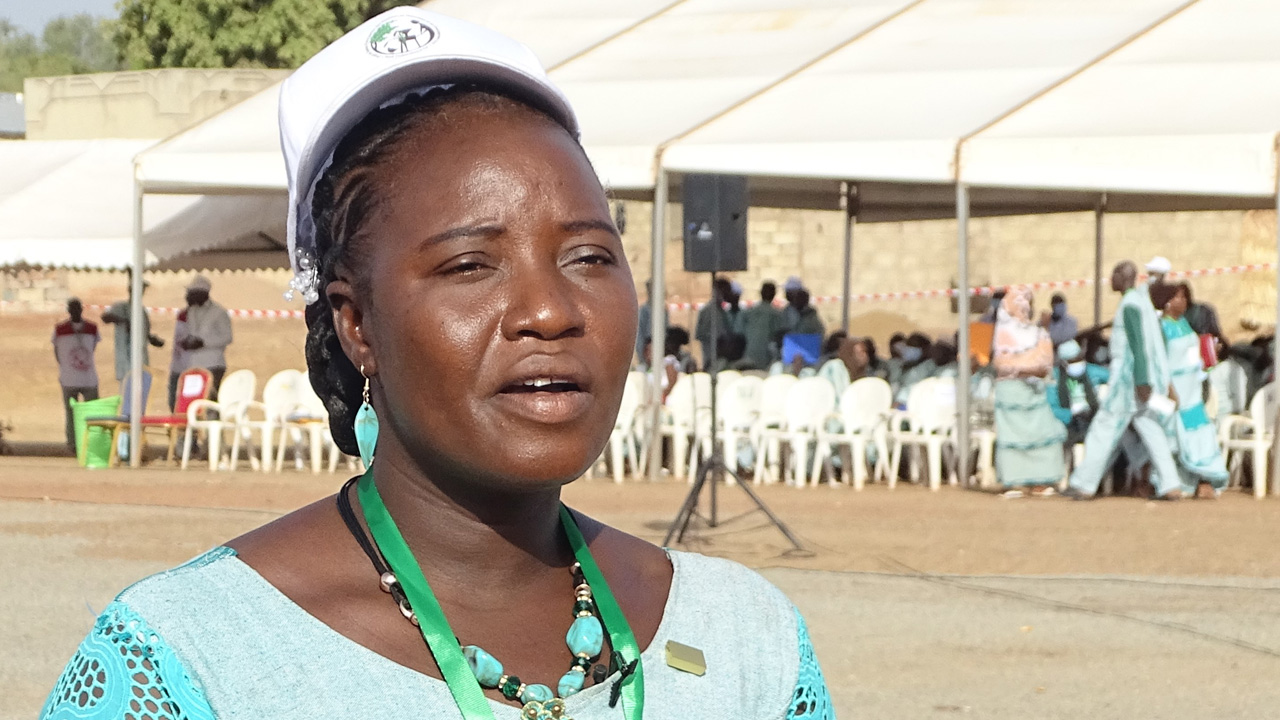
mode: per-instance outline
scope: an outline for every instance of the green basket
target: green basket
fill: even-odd
[[[76,443],[77,460],[80,466],[92,468],[105,468],[109,466],[112,437],[112,432],[107,428],[98,426],[88,427],[86,421],[90,418],[116,416],[120,409],[121,399],[118,395],[83,402],[79,402],[74,399],[69,400],[72,412]]]

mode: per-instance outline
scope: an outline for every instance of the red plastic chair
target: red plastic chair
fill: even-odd
[[[175,462],[175,450],[178,437],[185,430],[188,420],[188,406],[197,400],[208,399],[212,389],[212,375],[208,370],[201,368],[191,368],[179,375],[174,413],[170,415],[150,416],[142,416],[141,421],[144,439],[148,429],[159,429],[165,431],[168,436],[167,461],[171,463]]]

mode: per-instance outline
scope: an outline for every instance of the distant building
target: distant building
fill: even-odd
[[[21,139],[25,137],[26,128],[23,97],[23,93],[0,93],[0,139]]]

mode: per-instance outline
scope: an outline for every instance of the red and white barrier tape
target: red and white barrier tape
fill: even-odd
[[[950,298],[958,295],[958,289],[940,289],[853,294],[850,298],[850,302],[867,302],[901,300]],[[992,286],[974,287],[969,290],[970,296],[988,296],[999,290],[1009,287],[1026,287],[1037,290],[1087,287],[1093,284],[1093,278]],[[1238,274],[1255,271],[1268,271],[1273,269],[1273,263],[1252,264],[1171,272],[1168,277],[1175,279]],[[299,309],[277,310],[229,309],[228,313],[234,318],[255,319],[304,319],[304,311]],[[675,302],[667,304],[668,312],[699,310],[705,305],[705,301],[693,302]],[[171,307],[147,307],[149,313],[159,315],[176,315],[185,308]],[[816,304],[835,303],[842,299],[838,294],[810,298]],[[0,300],[0,309],[21,305],[21,303]],[[100,312],[108,307],[103,305],[90,305],[85,308]],[[743,303],[748,306],[754,303]]]
[[[900,300],[950,298],[959,295],[957,288],[853,294],[849,302],[866,302]],[[993,286],[971,287],[968,292],[972,296],[989,296],[996,291],[1012,287],[1025,287],[1037,290],[1076,288],[1090,286],[1095,282],[1092,278],[1050,281]],[[1271,263],[1253,264],[1170,272],[1168,278],[1178,279],[1237,274],[1255,271],[1270,271],[1275,266]],[[686,302],[668,304],[668,311],[699,310],[706,304],[702,301],[694,303]],[[810,300],[816,304],[840,302],[841,295],[816,296]]]

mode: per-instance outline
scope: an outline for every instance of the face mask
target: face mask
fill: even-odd
[[[891,352],[897,356],[901,357],[906,346],[904,342],[896,342],[891,345]]]
[[[1083,361],[1076,361],[1068,364],[1066,368],[1067,373],[1070,377],[1077,378],[1082,377],[1086,371],[1086,363]]]
[[[912,346],[907,346],[902,349],[901,354],[903,360],[907,363],[913,363],[919,361],[923,355],[923,350],[920,348]]]
[[[1056,303],[1051,306],[1052,317],[1056,320],[1065,316],[1066,310],[1066,304]]]

